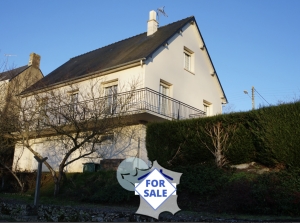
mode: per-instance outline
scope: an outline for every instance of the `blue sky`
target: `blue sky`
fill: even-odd
[[[34,0],[27,1],[4,0],[0,2],[0,62],[8,61],[9,67],[17,67],[27,64],[30,52],[41,54],[41,71],[46,75],[73,57],[146,31],[146,25],[150,11],[164,6],[168,17],[160,16],[160,26],[194,15],[211,57],[229,102],[227,109],[237,111],[251,110],[251,98],[243,93],[244,89],[248,91],[251,97],[251,86],[255,88],[267,102],[266,102],[256,93],[255,97],[256,107],[260,105],[276,104],[280,101],[292,101],[300,97],[300,0],[294,0],[198,0],[181,1],[169,0],[156,0],[148,1],[126,0],[51,0],[46,1]]]

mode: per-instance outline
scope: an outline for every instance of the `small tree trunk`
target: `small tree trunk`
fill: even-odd
[[[57,177],[56,176],[52,178],[54,178],[54,196],[57,196],[59,193],[60,187],[60,183]]]
[[[7,166],[3,164],[2,164],[13,176],[17,181],[21,189],[21,193],[25,192],[24,191],[24,183],[22,183],[18,176],[17,177],[16,173],[15,173],[11,170],[12,169]]]
[[[55,180],[54,178],[55,185],[54,192],[54,196],[57,196],[58,195],[60,191],[60,187],[64,174],[63,169],[64,169],[62,165],[59,166],[59,170],[56,177],[56,174],[55,176]]]

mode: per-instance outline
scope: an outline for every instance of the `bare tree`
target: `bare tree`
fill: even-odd
[[[225,126],[223,125],[221,121],[217,121],[219,122],[211,124],[207,123],[203,129],[205,134],[209,136],[212,142],[212,147],[202,140],[201,141],[205,146],[213,155],[215,158],[215,162],[217,166],[217,167],[221,168],[228,163],[228,161],[225,154],[229,147],[231,143],[231,140],[232,136],[236,130],[237,126],[237,125],[233,124]],[[197,130],[197,134],[200,139],[201,139],[200,135],[199,130]]]
[[[185,145],[187,140],[189,136],[190,128],[188,128],[187,131],[187,133],[185,137],[183,138],[185,138],[184,142],[179,144],[179,146],[176,151],[176,152],[171,159],[167,161],[167,164],[171,166],[173,165],[172,162],[177,159],[177,158],[181,156],[182,150],[182,146],[184,146]]]
[[[60,189],[60,185],[64,176],[64,172],[67,167],[79,159],[86,158],[92,156],[100,158],[109,157],[122,154],[130,145],[132,139],[137,138],[136,130],[129,114],[134,111],[136,92],[138,81],[134,81],[126,86],[128,91],[124,92],[121,86],[118,91],[123,93],[118,94],[116,89],[111,88],[112,91],[108,92],[99,85],[101,80],[97,81],[90,81],[89,85],[84,91],[78,92],[79,85],[71,85],[65,86],[65,89],[57,89],[26,97],[24,97],[19,109],[20,113],[20,119],[18,129],[14,134],[18,138],[19,144],[26,148],[37,157],[43,158],[43,152],[39,152],[33,148],[33,143],[40,138],[46,139],[52,142],[52,149],[49,148],[48,155],[52,152],[51,156],[56,158],[58,165],[57,169],[54,162],[50,160],[45,161],[44,163],[51,173],[55,184],[54,195],[58,194]],[[123,137],[127,139],[122,148],[107,148],[107,140],[115,141]]]
[[[9,133],[13,131],[17,120],[18,120],[18,113],[11,107],[10,101],[15,100],[14,95],[18,92],[19,88],[15,88],[14,81],[12,85],[8,80],[16,75],[16,71],[14,70],[14,66],[8,69],[8,61],[6,58],[0,65],[0,72],[1,70],[0,77],[0,166],[13,175],[20,187],[22,193],[24,189],[24,183],[22,183],[20,179],[16,173],[12,169],[12,165],[14,154],[14,150],[15,140],[11,137],[9,137]],[[4,174],[4,172],[1,173]]]

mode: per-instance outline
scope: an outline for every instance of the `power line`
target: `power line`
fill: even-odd
[[[259,95],[262,99],[264,99],[269,105],[271,104],[267,101],[266,100],[264,97],[262,97],[260,93],[254,88],[254,89]]]

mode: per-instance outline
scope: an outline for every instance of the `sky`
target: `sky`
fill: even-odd
[[[0,63],[6,63],[9,68],[22,66],[28,63],[30,53],[34,52],[41,55],[41,71],[46,75],[73,57],[138,34],[145,32],[150,11],[165,6],[165,11],[168,17],[160,16],[158,25],[162,26],[194,15],[227,98],[230,103],[222,109],[227,112],[247,111],[252,109],[251,90],[253,85],[255,89],[255,104],[256,108],[300,99],[300,0],[189,0],[185,1],[173,0],[154,0],[150,1],[126,0],[29,0],[25,1],[17,0],[0,0]],[[247,91],[248,95],[243,92]]]

